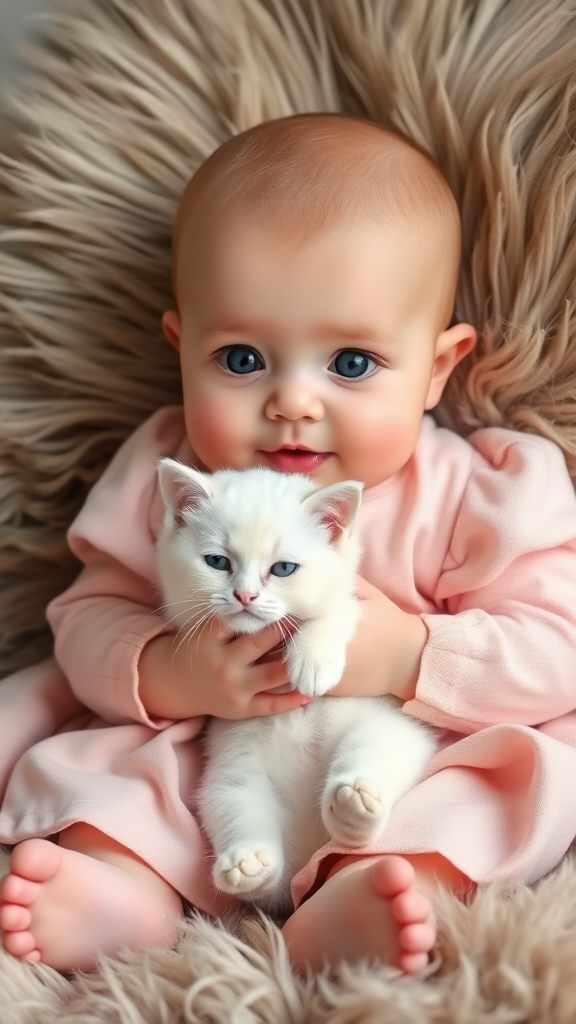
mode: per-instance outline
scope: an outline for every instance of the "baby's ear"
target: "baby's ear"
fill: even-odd
[[[184,509],[194,509],[199,502],[207,497],[213,497],[213,490],[209,476],[169,458],[161,458],[158,467],[158,477],[160,490],[166,507],[172,512],[178,525],[182,525]]]
[[[178,352],[180,351],[181,329],[180,317],[177,311],[173,310],[169,310],[163,314],[162,321],[163,331],[166,338],[169,342]]]
[[[360,507],[363,484],[357,481],[345,481],[345,482],[329,485],[314,492],[302,501],[303,507],[318,521],[329,530],[331,543],[336,541],[344,530],[351,530]]]

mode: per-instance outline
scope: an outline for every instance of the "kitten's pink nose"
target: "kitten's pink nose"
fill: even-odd
[[[246,591],[234,591],[234,596],[243,606],[247,606],[259,595]]]

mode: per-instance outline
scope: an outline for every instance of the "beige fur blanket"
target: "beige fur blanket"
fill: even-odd
[[[439,942],[427,978],[404,978],[392,969],[367,964],[342,967],[333,974],[298,980],[292,976],[281,934],[271,924],[250,918],[216,926],[199,917],[187,924],[177,953],[126,954],[122,959],[104,961],[99,971],[70,981],[49,968],[22,964],[0,951],[0,1019],[3,1024],[311,1024],[573,1024],[576,1019],[576,860],[567,859],[558,871],[533,891],[524,886],[513,894],[502,894],[494,887],[480,892],[471,906],[463,906],[447,894],[439,906]]]
[[[456,312],[481,330],[480,345],[455,373],[437,415],[462,434],[481,424],[502,424],[542,433],[559,443],[576,478],[576,0],[85,0],[68,0],[46,25],[44,38],[29,54],[34,77],[21,94],[4,97],[13,119],[0,162],[0,676],[50,650],[43,607],[78,571],[65,546],[65,529],[120,441],[156,407],[179,399],[178,363],[160,333],[160,315],[170,300],[169,253],[171,222],[179,191],[197,164],[231,133],[264,119],[305,110],[346,110],[395,125],[430,150],[448,176],[462,210],[465,251]],[[292,979],[278,933],[258,922],[243,921],[239,937],[199,919],[188,925],[179,953],[131,957],[84,980],[69,981],[48,970],[0,956],[0,1022],[75,1021],[321,1022],[571,1022],[576,1021],[576,869],[570,861],[535,891],[481,892],[469,908],[445,898],[436,961],[429,980],[399,979],[388,968],[343,968],[337,977],[302,982]]]

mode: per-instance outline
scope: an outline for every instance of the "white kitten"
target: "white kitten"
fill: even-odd
[[[236,633],[253,633],[281,619],[299,623],[284,652],[290,684],[304,694],[319,697],[337,685],[344,671],[346,646],[354,633],[361,611],[353,592],[359,551],[352,529],[361,499],[361,485],[353,480],[318,489],[307,477],[259,468],[203,474],[170,459],[162,459],[158,475],[166,511],[158,543],[159,573],[169,620],[190,636],[215,616]],[[290,910],[290,880],[330,838],[354,848],[367,845],[383,830],[394,802],[420,779],[438,746],[435,731],[402,713],[395,697],[322,699],[285,714],[243,721],[210,720],[206,740],[206,768],[198,796],[199,817],[216,853],[213,876],[216,887],[278,913]]]

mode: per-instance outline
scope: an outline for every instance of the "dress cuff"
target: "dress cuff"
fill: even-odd
[[[167,635],[173,632],[168,624],[157,620],[153,625],[146,630],[138,629],[138,644],[135,644],[129,657],[129,664],[126,664],[126,647],[123,645],[115,678],[115,690],[118,709],[122,717],[132,722],[138,722],[158,731],[162,730],[173,724],[173,720],[152,717],[148,715],[140,697],[139,688],[139,662],[144,647],[152,640],[161,635]]]
[[[483,623],[482,612],[471,610],[460,615],[424,614],[420,616],[429,630],[429,635],[422,654],[419,676],[414,699],[406,702],[402,708],[405,712],[433,725],[465,734],[470,734],[486,727],[486,722],[480,722],[469,715],[465,693],[471,682],[470,661],[466,655],[470,628]]]

